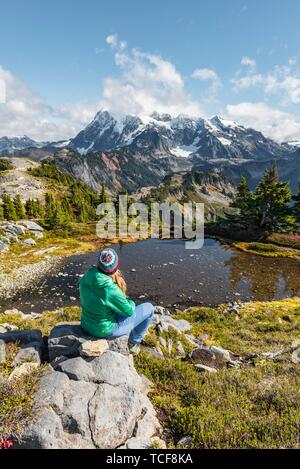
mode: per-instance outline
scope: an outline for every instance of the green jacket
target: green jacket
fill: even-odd
[[[100,272],[96,267],[91,267],[80,280],[79,285],[81,304],[82,308],[81,325],[84,330],[95,337],[106,337],[110,334],[116,322],[117,315],[129,317],[134,313],[135,307],[135,303],[127,298],[117,284],[113,281],[111,277]]]

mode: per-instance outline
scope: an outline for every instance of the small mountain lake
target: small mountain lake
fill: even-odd
[[[181,308],[193,305],[213,305],[239,299],[243,301],[256,300],[269,300],[300,295],[300,262],[292,259],[262,257],[241,252],[219,242],[213,239],[207,238],[201,250],[185,250],[185,242],[181,240],[162,240],[152,239],[130,244],[122,244],[113,246],[120,254],[120,267],[127,280],[129,295],[138,302],[148,301],[166,306],[177,305]],[[78,283],[80,277],[97,259],[97,252],[78,255],[67,258],[60,270],[52,273],[42,282],[8,300],[1,302],[5,309],[17,308],[25,312],[38,312],[59,307],[79,304]]]

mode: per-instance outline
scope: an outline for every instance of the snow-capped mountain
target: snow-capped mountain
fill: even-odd
[[[217,116],[210,119],[194,118],[182,115],[173,118],[168,114],[162,114],[154,113],[150,116],[141,117],[129,115],[122,118],[116,118],[106,110],[101,110],[96,115],[92,122],[74,138],[68,141],[48,142],[38,142],[26,136],[9,138],[5,137],[0,138],[0,155],[9,154],[28,156],[31,150],[37,154],[43,156],[58,151],[63,148],[68,148],[84,156],[91,152],[112,150],[126,148],[136,154],[150,155],[163,158],[172,156],[189,158],[193,161],[215,159],[253,159],[258,160],[271,159],[277,159],[291,154],[299,148],[299,142],[288,142],[280,144],[266,137],[260,132],[250,128],[246,128],[236,123]]]
[[[5,137],[0,137],[0,152],[4,151],[8,153],[13,153],[14,151],[32,147],[37,147],[37,142],[26,136],[14,137],[9,137],[3,136]]]
[[[295,148],[299,148],[300,146],[300,140],[292,140],[290,141],[284,142],[288,145]]]
[[[0,140],[0,155],[24,156],[35,159],[49,158],[63,170],[82,180],[95,190],[100,190],[103,181],[111,190],[125,188],[132,191],[145,186],[155,186],[166,176],[183,171],[201,170],[227,175],[232,181],[237,182],[241,175],[245,175],[252,186],[257,182],[266,168],[276,160],[278,165],[280,176],[290,178],[291,186],[295,191],[300,175],[300,147],[294,142],[280,144],[265,136],[260,132],[217,116],[210,119],[194,118],[183,115],[172,117],[168,114],[153,113],[149,116],[136,116],[128,115],[122,118],[117,118],[107,111],[101,110],[96,115],[92,122],[70,141],[48,142],[37,142],[27,137],[10,138],[4,137]]]
[[[105,151],[123,147],[129,148],[135,152],[149,153],[163,156],[172,155],[178,157],[190,157],[194,160],[221,159],[260,159],[279,158],[286,155],[289,151],[293,152],[293,146],[282,145],[266,137],[260,132],[250,128],[246,128],[236,123],[217,116],[210,119],[196,118],[180,115],[174,118],[167,114],[154,113],[148,117],[127,116],[121,119],[114,118],[108,111],[100,111],[89,125],[70,141],[69,148],[78,152],[83,155],[93,151]]]

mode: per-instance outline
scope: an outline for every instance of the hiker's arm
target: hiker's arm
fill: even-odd
[[[117,284],[114,284],[108,289],[106,301],[108,306],[116,313],[122,316],[128,317],[132,316],[135,310],[135,305],[134,301],[127,298],[126,296]]]

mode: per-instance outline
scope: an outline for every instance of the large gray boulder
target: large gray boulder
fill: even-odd
[[[147,447],[151,447],[151,438],[159,432],[160,426],[153,407],[146,394],[151,388],[151,383],[138,375],[134,366],[132,356],[128,354],[127,337],[108,341],[108,348],[89,343],[86,349],[93,352],[82,356],[83,344],[88,341],[104,340],[92,338],[85,334],[78,323],[64,323],[55,327],[51,332],[48,340],[49,354],[52,361],[38,385],[38,390],[34,398],[33,409],[29,424],[19,439],[18,448],[39,448],[43,449],[54,448],[68,449],[77,448],[103,448],[112,449],[122,447],[128,448],[133,446],[128,441],[143,442]]]
[[[117,386],[113,386],[107,383],[101,383],[90,402],[90,417],[91,431],[95,444],[100,448],[115,448],[123,444],[132,436],[136,422],[142,413],[141,397],[138,389],[133,386],[123,385]]]
[[[44,231],[44,228],[40,226],[40,225],[33,221],[29,220],[20,220],[21,221],[18,221],[18,225],[21,225],[21,227],[24,227],[31,231],[40,231],[40,232]]]
[[[81,346],[87,342],[97,342],[97,340],[103,341],[103,339],[98,339],[86,333],[81,327],[79,322],[76,321],[71,323],[61,323],[52,329],[48,341],[49,355],[50,361],[54,360],[57,357],[63,356],[71,358],[82,355],[82,350],[85,348]],[[129,355],[128,344],[128,336],[123,336],[116,339],[107,341],[109,349],[124,355]]]
[[[80,355],[80,351],[79,347],[86,341],[93,340],[93,337],[85,333],[81,327],[79,322],[74,322],[70,323],[61,323],[54,327],[51,332],[48,339],[48,345],[50,362],[57,357],[63,356],[71,358],[75,357]]]
[[[26,230],[25,229],[24,227],[17,224],[11,223],[12,224],[8,224],[5,228],[5,232],[11,233],[17,235],[24,235]]]

